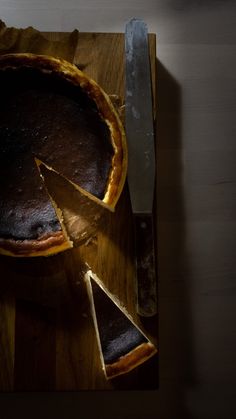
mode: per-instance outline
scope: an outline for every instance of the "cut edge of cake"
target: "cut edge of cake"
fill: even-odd
[[[82,188],[67,177],[59,172],[55,169],[36,157],[35,156],[35,161],[39,170],[40,174],[44,181],[44,177],[41,174],[40,166],[42,165],[48,170],[53,172],[57,175],[62,177],[63,178],[68,182],[80,193],[92,201],[93,201],[99,205],[104,207],[112,212],[116,211],[115,210],[114,206],[109,205],[106,203],[106,199],[104,195],[104,199],[100,199],[93,195],[89,192]]]
[[[25,240],[0,239],[0,253],[6,256],[23,257],[27,256],[31,257],[40,256],[49,256],[69,249],[73,247],[73,242],[70,238],[67,232],[66,228],[64,224],[63,215],[61,209],[57,205],[55,201],[52,197],[47,188],[45,183],[44,178],[40,170],[39,163],[38,159],[34,159],[39,172],[39,175],[42,179],[43,185],[45,189],[52,206],[53,207],[61,228],[62,229],[56,232],[52,232],[37,239]]]
[[[128,165],[128,151],[125,131],[119,115],[109,96],[99,84],[73,64],[61,58],[51,56],[28,53],[11,53],[0,56],[0,64],[2,69],[10,68],[16,70],[22,63],[22,66],[40,69],[41,73],[53,73],[64,76],[62,77],[74,85],[79,85],[86,94],[95,102],[101,118],[106,123],[109,128],[111,136],[111,142],[114,152],[111,169],[107,183],[107,187],[104,193],[104,198],[100,200],[88,193],[89,196],[97,202],[113,211],[122,192],[126,177]],[[78,190],[80,187],[69,180]]]
[[[68,80],[75,85],[79,84],[84,91],[93,99],[97,106],[101,117],[105,122],[109,128],[111,135],[111,141],[114,151],[111,168],[103,199],[99,199],[82,188],[46,164],[35,158],[36,163],[40,173],[40,165],[43,164],[48,170],[52,170],[59,175],[64,177],[77,190],[98,204],[113,212],[124,186],[127,170],[127,148],[125,132],[118,113],[108,95],[96,82],[80,70],[74,65],[62,59],[45,55],[39,55],[28,53],[13,53],[4,55],[0,57],[1,65],[5,68],[17,68],[21,63],[26,66],[30,66],[41,69],[42,73],[53,72],[63,75]],[[52,255],[73,247],[73,243],[70,238],[63,222],[62,212],[48,192],[50,199],[56,213],[61,226],[61,230],[35,240],[26,240],[8,239],[0,238],[0,254],[17,257],[38,256],[47,256]]]
[[[73,242],[70,238],[64,223],[64,220],[62,211],[57,204],[48,190],[47,186],[46,185],[44,177],[40,169],[40,165],[41,163],[43,164],[49,169],[43,162],[40,162],[40,160],[36,158],[34,158],[37,168],[38,168],[40,177],[42,178],[43,184],[50,199],[52,205],[54,209],[61,227],[61,229],[65,239],[64,244],[63,250],[66,250],[71,248],[74,246]],[[47,253],[50,254],[50,252]],[[55,253],[54,251],[53,254]]]

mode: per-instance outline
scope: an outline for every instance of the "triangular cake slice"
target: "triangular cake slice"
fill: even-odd
[[[144,362],[158,352],[154,345],[134,322],[131,317],[121,305],[115,296],[112,295],[104,286],[100,279],[90,269],[85,275],[85,279],[91,306],[92,314],[97,337],[103,369],[108,380],[122,374],[125,374]]]

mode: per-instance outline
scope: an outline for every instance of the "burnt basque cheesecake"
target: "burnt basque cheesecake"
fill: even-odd
[[[124,307],[122,307],[117,298],[108,291],[97,275],[89,269],[84,276],[90,301],[91,311],[94,323],[100,355],[102,365],[106,378],[110,379],[126,373],[132,370],[143,363],[157,353],[157,349],[154,345],[135,323]]]
[[[75,66],[61,59],[30,54],[9,54],[0,57],[0,89],[1,93],[0,106],[0,254],[17,256],[37,256],[54,254],[74,246],[64,227],[61,212],[49,194],[44,183],[40,168],[45,167],[61,175],[77,189],[88,198],[113,211],[124,185],[127,167],[127,152],[124,131],[119,118],[107,94],[92,80]]]

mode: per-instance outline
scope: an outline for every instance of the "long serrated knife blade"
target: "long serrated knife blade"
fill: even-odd
[[[155,179],[155,153],[153,119],[152,88],[147,26],[142,20],[133,18],[127,23],[125,31],[125,60],[126,64],[125,69],[126,81],[125,124],[129,155],[128,172],[128,182],[131,202],[134,219],[134,232],[136,256],[137,303],[137,313],[145,317],[155,315],[157,311],[156,278],[154,240],[153,216],[152,212],[153,206]]]

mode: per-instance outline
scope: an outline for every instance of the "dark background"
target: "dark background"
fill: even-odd
[[[158,74],[158,121],[157,125],[158,181],[157,195],[158,203],[159,325],[160,358],[159,363],[159,390],[151,392],[99,392],[27,394],[0,394],[0,417],[4,419],[20,416],[39,418],[58,417],[96,419],[149,419],[153,418],[184,419],[234,419],[236,415],[236,269],[235,264],[236,248],[235,244],[236,230],[236,60],[236,2],[224,0],[169,0],[156,2],[156,11]]]

